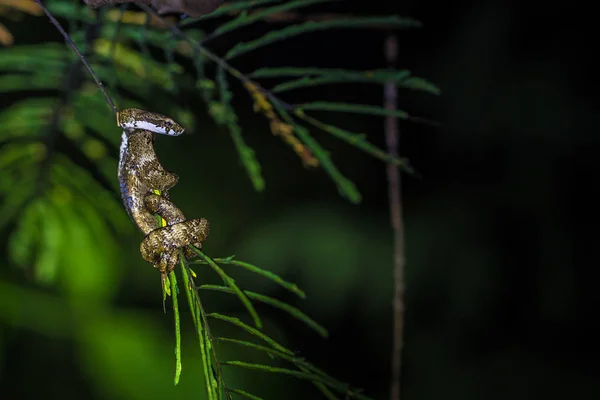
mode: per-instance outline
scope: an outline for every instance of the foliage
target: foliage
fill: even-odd
[[[315,101],[295,106],[279,98],[278,93],[321,85],[358,83],[381,84],[392,80],[400,87],[435,94],[440,92],[434,85],[404,70],[357,71],[299,67],[267,67],[245,74],[225,61],[297,35],[329,29],[366,28],[381,24],[395,28],[419,27],[418,21],[396,17],[356,17],[291,25],[234,46],[221,58],[205,48],[205,43],[219,36],[232,33],[277,12],[295,10],[327,0],[291,1],[281,4],[279,0],[240,1],[224,6],[213,14],[184,22],[182,30],[153,15],[116,9],[94,12],[75,1],[55,0],[44,2],[52,13],[69,21],[69,34],[123,108],[132,107],[148,108],[171,116],[189,129],[193,127],[192,110],[162,99],[179,93],[183,88],[195,87],[216,123],[229,131],[235,148],[255,190],[262,191],[267,186],[257,154],[247,142],[234,107],[228,77],[240,80],[254,104],[254,110],[268,119],[270,131],[287,143],[306,167],[321,167],[335,183],[341,195],[354,203],[361,202],[361,194],[353,183],[334,164],[329,153],[313,136],[309,126],[329,134],[377,158],[412,171],[407,160],[393,157],[367,140],[365,134],[350,132],[307,115],[310,110],[390,115],[382,106]],[[118,146],[118,137],[95,85],[91,84],[71,49],[57,42],[5,47],[0,58],[0,92],[12,94],[27,91],[33,93],[25,99],[17,99],[0,112],[0,124],[4,127],[0,142],[0,165],[5,173],[0,178],[0,228],[11,231],[8,249],[12,264],[32,272],[37,282],[49,285],[57,284],[73,296],[81,296],[91,300],[102,297],[111,287],[97,283],[118,272],[112,267],[119,254],[116,237],[133,229],[117,199],[115,150]],[[305,295],[297,286],[266,270],[230,257],[214,260],[198,249],[194,249],[200,258],[196,263],[209,265],[225,285],[195,285],[194,273],[186,262],[181,264],[182,283],[198,336],[207,395],[210,400],[233,395],[258,399],[254,394],[227,385],[222,370],[231,367],[259,370],[309,380],[328,398],[337,398],[334,391],[353,398],[367,398],[355,390],[327,375],[263,333],[261,319],[252,301],[265,303],[284,311],[325,337],[328,331],[297,308],[268,296],[241,289],[219,265],[236,265],[273,281],[300,297]],[[254,328],[237,318],[213,312],[207,313],[200,299],[199,289],[236,295],[251,316]],[[221,361],[214,347],[217,341],[254,349],[291,366],[287,368],[237,360]],[[263,341],[266,345],[230,338],[215,338],[210,331],[209,318],[228,323]],[[181,372],[181,344],[177,278],[173,272],[166,288],[172,297],[176,329],[176,384]],[[221,16],[234,10],[240,14],[208,34],[194,26],[197,22]],[[266,90],[256,79],[289,78]],[[156,101],[148,107],[139,98],[150,93]],[[393,115],[405,119],[412,118],[406,111],[395,111]],[[209,61],[218,65],[213,77],[209,73]],[[85,270],[78,267],[84,258],[87,265]],[[0,24],[0,35],[6,36],[6,30]],[[267,7],[253,12],[261,4]]]

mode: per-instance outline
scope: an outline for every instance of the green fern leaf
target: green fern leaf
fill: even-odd
[[[227,361],[222,363],[223,365],[227,365],[266,372],[286,375],[301,379],[308,380],[314,382],[319,382],[333,388],[349,397],[364,400],[373,400],[368,397],[360,394],[352,390],[345,384],[340,385],[338,382],[332,381],[321,376],[308,372],[292,370],[287,368],[275,367],[262,364],[250,363],[242,361]]]
[[[405,111],[399,110],[389,110],[379,106],[359,104],[338,103],[330,102],[312,102],[303,104],[297,105],[297,109],[301,111],[310,110],[325,111],[346,112],[360,114],[366,114],[378,116],[393,116],[402,119],[408,119],[409,115]]]
[[[398,86],[411,89],[416,90],[424,91],[436,95],[441,95],[441,90],[437,86],[423,78],[417,77],[410,77],[404,81],[400,84]]]
[[[57,100],[50,97],[40,97],[38,98],[30,98],[14,103],[0,112],[0,126],[2,126],[2,133],[0,137],[0,143],[11,139],[27,137],[28,138],[40,138],[44,133],[43,127],[50,121],[54,106]]]
[[[219,85],[221,101],[225,108],[225,112],[228,117],[225,120],[236,149],[251,181],[255,190],[259,192],[263,191],[265,187],[265,182],[262,173],[260,164],[256,158],[254,150],[246,144],[242,135],[242,131],[237,121],[237,115],[231,104],[232,93],[229,90],[224,68],[220,66],[217,71],[217,81]]]
[[[320,335],[324,337],[328,337],[328,331],[323,327],[297,308],[271,297],[245,290],[244,292],[249,298],[272,306],[280,309],[286,312],[295,318],[303,322],[314,330]],[[219,291],[226,293],[235,294],[235,292],[229,288],[216,285],[201,285],[199,289]]]
[[[284,280],[280,277],[272,272],[258,267],[249,263],[232,259],[233,256],[226,258],[217,258],[213,260],[220,264],[229,264],[239,266],[251,272],[266,278],[270,280],[284,288],[300,297],[300,298],[305,299],[306,297],[305,293],[295,284],[288,282]],[[193,261],[190,263],[205,263],[202,259],[197,261]]]
[[[312,151],[322,167],[332,180],[336,183],[339,193],[353,203],[357,204],[361,202],[362,197],[356,186],[341,173],[330,159],[329,155],[318,142],[313,139],[307,129],[297,124],[283,107],[277,102],[273,102],[274,107],[286,122],[294,127],[294,131],[300,140]]]
[[[200,21],[208,19],[220,17],[226,15],[232,11],[245,10],[258,6],[271,3],[280,2],[284,0],[247,0],[245,1],[238,1],[231,4],[225,4],[213,12],[196,18],[188,18],[183,21],[179,26],[184,26]]]
[[[400,167],[407,172],[411,174],[415,174],[414,170],[410,165],[408,159],[395,157],[388,154],[388,153],[366,140],[366,135],[362,134],[352,133],[338,127],[324,123],[309,117],[306,117],[307,121],[317,127],[350,144],[351,145],[356,147],[370,155],[383,161]],[[300,110],[296,113],[303,114]]]
[[[95,12],[90,8],[85,6],[81,6],[76,2],[53,1],[51,2],[47,2],[46,7],[53,15],[76,21],[80,21],[91,24],[96,23],[97,20]]]
[[[373,26],[388,25],[392,28],[404,28],[421,27],[420,22],[409,18],[403,18],[396,16],[380,17],[348,18],[336,20],[320,21],[310,21],[305,23],[289,26],[280,30],[272,31],[257,39],[252,41],[239,43],[226,54],[226,59],[231,59],[240,55],[264,46],[274,43],[278,41],[305,33],[336,28],[363,28]]]
[[[287,354],[292,355],[295,354],[290,350],[281,345],[271,338],[258,330],[244,323],[237,318],[231,317],[216,313],[211,313],[206,316],[228,322],[239,327],[240,328],[264,341],[270,345],[275,349]]]
[[[44,71],[44,73],[34,74],[13,74],[0,76],[0,93],[34,90],[45,90],[58,89],[62,75],[61,73],[54,73],[51,71]]]
[[[254,323],[257,328],[262,328],[262,323],[260,318],[254,307],[248,298],[244,293],[237,285],[234,279],[232,278],[221,269],[211,258],[207,256],[201,251],[194,246],[189,246],[196,254],[205,260],[211,267],[221,278],[225,284],[231,288],[236,294],[247,310],[253,319]]]
[[[315,4],[334,1],[341,1],[339,0],[295,0],[293,1],[289,1],[284,4],[267,8],[258,12],[249,15],[243,14],[232,21],[222,25],[213,32],[209,37],[211,39],[218,36],[261,20],[270,15],[282,12],[309,6]]]
[[[263,398],[257,396],[244,391],[239,389],[229,389],[229,392],[237,394],[241,396],[242,397],[248,398],[252,400],[263,400]]]

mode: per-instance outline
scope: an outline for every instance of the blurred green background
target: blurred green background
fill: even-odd
[[[441,128],[402,122],[401,150],[423,177],[403,177],[407,250],[406,335],[403,357],[403,394],[405,399],[514,399],[582,397],[598,392],[598,329],[593,324],[597,304],[594,253],[597,233],[590,233],[597,198],[592,194],[598,138],[592,123],[593,98],[585,78],[591,59],[567,5],[559,9],[533,4],[491,0],[443,4],[431,1],[379,2],[347,1],[344,5],[311,7],[311,12],[342,10],[358,14],[398,14],[422,20],[424,29],[399,32],[399,66],[435,82],[443,91],[439,98],[415,92],[399,91],[399,108],[441,122]],[[297,321],[266,306],[259,308],[269,334],[338,378],[381,400],[388,397],[391,338],[392,238],[388,215],[385,165],[321,132],[313,135],[330,151],[334,162],[360,189],[364,202],[354,206],[343,199],[321,169],[305,170],[297,156],[268,130],[268,121],[253,112],[251,101],[238,83],[231,84],[245,139],[255,150],[266,180],[266,191],[254,192],[226,130],[216,126],[195,88],[182,88],[178,97],[152,87],[135,98],[152,111],[182,107],[192,112],[191,133],[177,138],[157,137],[156,150],[163,164],[181,177],[171,196],[189,218],[204,217],[211,221],[211,234],[203,249],[213,257],[232,255],[270,270],[298,284],[308,295],[303,302],[243,270],[227,269],[241,287],[290,301],[331,331],[326,341]],[[64,138],[56,143],[58,154],[67,154],[86,169],[62,168],[63,180],[81,183],[81,193],[53,185],[52,200],[33,208],[51,228],[33,253],[21,255],[22,266],[33,262],[27,257],[49,257],[59,270],[56,284],[35,284],[30,269],[17,268],[8,253],[14,232],[29,220],[23,214],[3,228],[0,244],[0,391],[2,399],[59,398],[124,399],[205,398],[197,344],[190,318],[183,306],[183,374],[180,384],[173,388],[174,340],[171,311],[163,315],[158,273],[137,252],[142,236],[129,222],[114,190],[119,132],[107,107],[92,111],[73,98],[76,118],[99,119],[113,145],[92,164],[85,164]],[[316,32],[271,46],[233,61],[244,72],[264,66],[311,66],[367,69],[384,67],[383,46],[385,31]],[[230,369],[225,372],[230,383],[267,398],[310,399],[320,396],[309,383],[269,374]],[[381,87],[347,85],[292,92],[281,97],[291,102],[324,99],[381,104]],[[1,20],[15,36],[15,46],[61,39],[44,17],[27,17],[19,21]],[[369,135],[371,142],[384,146],[382,118],[315,112],[326,122]],[[206,308],[248,320],[237,298],[217,293],[202,294]],[[76,199],[113,170],[114,178],[94,201],[107,205],[100,219]],[[221,345],[222,359],[245,357],[252,361],[266,361],[261,355]],[[220,54],[245,37],[235,33],[214,41],[210,47]],[[41,93],[11,91],[1,93],[0,107]],[[215,322],[213,328],[220,336],[245,337],[235,329]],[[213,271],[198,266],[199,283],[217,283]],[[260,23],[244,32],[257,36],[275,26]],[[89,94],[102,103],[101,95],[92,89]],[[2,168],[3,182],[13,172]]]

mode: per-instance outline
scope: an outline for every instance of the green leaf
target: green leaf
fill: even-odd
[[[305,293],[295,284],[288,282],[284,280],[280,277],[272,272],[258,267],[249,263],[232,259],[233,256],[225,258],[217,258],[213,260],[220,264],[227,264],[239,266],[251,272],[266,278],[272,281],[303,299],[307,298],[306,297]],[[193,261],[190,263],[206,263],[202,259],[197,261]]]
[[[218,390],[219,384],[215,378],[212,368],[210,352],[212,351],[211,341],[208,336],[208,327],[204,325],[206,320],[199,296],[195,288],[195,284],[190,275],[190,271],[186,263],[183,251],[180,250],[180,264],[184,282],[184,288],[196,329],[199,341],[203,370],[207,393],[208,400],[218,400]]]
[[[263,20],[267,16],[278,13],[309,6],[315,4],[334,1],[340,1],[338,0],[292,0],[280,5],[269,7],[263,10],[250,14],[242,14],[232,21],[221,25],[208,38],[213,38],[234,30],[251,24],[255,22]]]
[[[180,318],[178,304],[178,290],[176,274],[173,270],[169,275],[169,278],[171,286],[171,295],[174,315],[175,331],[175,335],[176,341],[175,346],[176,364],[175,371],[174,384],[178,385],[182,369],[181,356],[181,339]]]
[[[322,21],[310,21],[300,24],[289,26],[280,30],[270,32],[259,38],[252,41],[239,43],[227,53],[225,59],[231,59],[240,55],[272,43],[305,33],[336,28],[361,28],[384,25],[393,28],[404,28],[421,27],[420,22],[409,18],[403,18],[396,16],[390,16],[388,17],[361,17]]]
[[[78,2],[72,2],[54,1],[46,4],[46,8],[55,16],[63,17],[70,20],[81,21],[88,23],[96,23],[96,14],[91,8],[79,6]]]
[[[244,323],[237,318],[227,316],[216,313],[211,313],[206,316],[228,322],[239,327],[244,330],[266,342],[274,348],[286,354],[293,355],[294,353],[290,350],[281,345],[271,338],[258,330]]]
[[[254,307],[248,298],[238,286],[235,282],[236,281],[224,272],[211,258],[207,256],[200,250],[195,247],[190,245],[189,247],[208,263],[215,272],[219,275],[226,285],[230,287],[237,295],[253,319],[254,323],[257,328],[262,328],[262,323]]]
[[[0,143],[15,138],[29,137],[34,138],[40,138],[44,133],[44,127],[50,120],[56,102],[56,98],[43,98],[42,97],[25,99],[11,105],[0,112],[0,124],[3,132],[0,138]]]
[[[254,349],[268,354],[276,358],[284,360],[293,364],[302,371],[308,373],[310,372],[320,376],[333,382],[340,387],[346,386],[346,385],[325,373],[312,365],[303,358],[288,355],[288,354],[280,352],[274,349],[243,340],[228,338],[221,338],[216,339],[222,342],[230,343],[239,345]],[[319,388],[328,399],[333,400],[338,398],[324,385],[322,383],[313,381],[313,384]]]
[[[272,306],[280,309],[286,312],[295,318],[303,322],[314,330],[320,335],[324,337],[328,337],[328,331],[323,327],[297,308],[274,298],[250,291],[244,290],[244,292],[249,298]],[[234,294],[234,291],[227,287],[215,285],[201,285],[200,289],[218,291],[226,293]]]
[[[364,400],[371,400],[369,397],[362,395],[351,389],[345,384],[340,385],[338,382],[330,380],[321,376],[308,372],[292,370],[287,368],[273,367],[268,365],[244,362],[245,361],[226,361],[221,364],[226,365],[235,366],[248,369],[286,375],[295,377],[295,378],[307,380],[314,382],[319,382],[335,389],[349,397]]]
[[[272,103],[282,117],[286,122],[294,127],[294,131],[300,140],[312,151],[322,167],[332,180],[336,183],[339,193],[353,203],[356,204],[361,203],[362,197],[355,185],[342,174],[333,163],[330,158],[328,153],[322,148],[320,144],[311,137],[308,130],[296,123],[285,109],[278,102],[274,101]]]
[[[441,90],[437,86],[423,78],[417,77],[410,77],[405,80],[400,84],[397,85],[400,87],[408,88],[410,89],[424,91],[436,95],[441,95]]]
[[[253,400],[263,400],[262,398],[249,393],[239,389],[229,389],[229,392],[237,394],[241,396],[241,397],[245,397],[250,399]]]
[[[51,71],[63,71],[72,57],[72,55],[64,45],[56,43],[44,43],[46,44],[26,45],[21,45],[2,49],[2,57],[0,57],[0,71],[31,72],[42,74]]]
[[[247,10],[253,7],[265,4],[280,2],[284,0],[247,0],[245,1],[238,1],[231,4],[225,4],[213,12],[208,14],[203,15],[197,18],[188,18],[181,22],[180,26],[184,26],[200,21],[213,18],[220,17],[226,15],[232,11],[243,10]]]
[[[298,111],[304,118],[309,123],[356,147],[370,155],[383,161],[400,167],[407,172],[411,174],[415,174],[414,170],[407,159],[395,157],[388,154],[388,153],[367,141],[365,134],[352,133],[345,130],[319,121],[313,118],[307,116],[300,111]]]
[[[366,114],[378,116],[393,116],[402,119],[409,119],[409,115],[407,112],[400,110],[389,110],[379,106],[359,104],[340,103],[328,102],[312,102],[308,103],[297,105],[297,110],[303,111],[308,110],[327,111],[346,112],[360,114]]]
[[[242,135],[242,130],[238,123],[238,119],[234,109],[231,105],[231,99],[233,95],[229,89],[224,68],[220,65],[217,70],[217,81],[219,85],[221,101],[225,108],[225,112],[228,117],[225,120],[236,149],[252,183],[256,191],[260,192],[264,190],[265,186],[265,182],[262,173],[260,164],[256,158],[254,150],[246,144]]]
[[[436,95],[440,95],[440,90],[436,86],[422,78],[414,77],[409,77],[409,72],[405,70],[403,71],[392,71],[396,74],[387,74],[371,75],[367,72],[360,74],[354,72],[338,75],[327,75],[316,77],[305,77],[277,85],[271,90],[275,93],[280,93],[299,88],[312,87],[329,84],[356,82],[357,83],[369,83],[386,84],[391,83],[400,88],[424,91]]]
[[[58,89],[62,77],[62,73],[53,73],[52,71],[48,71],[42,74],[13,74],[0,76],[0,93],[34,90],[43,90]]]

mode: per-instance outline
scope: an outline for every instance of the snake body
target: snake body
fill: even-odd
[[[164,169],[158,159],[154,150],[154,140],[157,133],[176,137],[184,132],[184,128],[171,119],[163,115],[133,108],[118,112],[118,124],[123,130],[120,151],[118,174],[121,196],[127,213],[145,236],[139,249],[143,258],[154,265],[162,274],[167,274],[174,269],[179,260],[179,249],[185,247],[185,257],[191,257],[195,253],[186,246],[192,244],[199,247],[209,234],[209,223],[205,218],[187,220],[182,212],[170,201],[168,192],[178,181],[177,175]],[[154,214],[158,214],[167,222],[167,226],[160,227]],[[161,195],[154,194],[154,190],[159,190]]]

